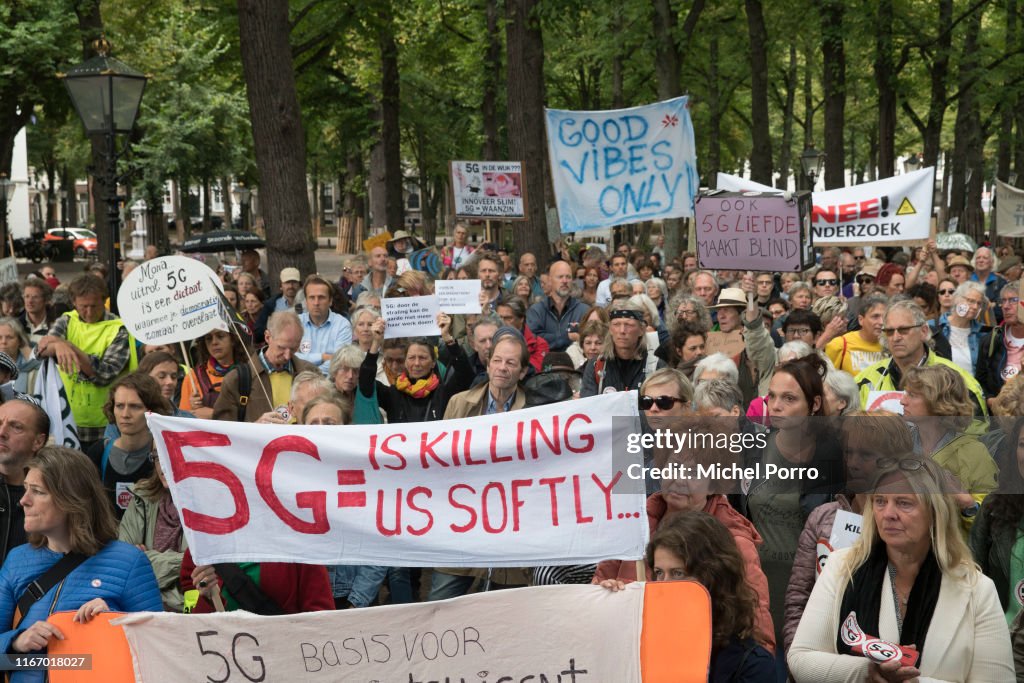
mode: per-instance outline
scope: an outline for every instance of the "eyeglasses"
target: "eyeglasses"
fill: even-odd
[[[950,289],[946,288],[948,289],[941,289],[937,291],[941,295],[952,295],[955,293],[955,289]]]
[[[695,315],[698,313],[694,310],[681,310],[677,312],[677,317],[681,317]]]
[[[906,336],[912,331],[920,328],[923,324],[921,325],[916,325],[891,328],[883,328],[882,332],[885,336],[890,337],[897,333],[901,336]]]
[[[820,286],[834,286],[838,285],[838,279],[819,279],[815,281],[815,285]]]
[[[876,468],[884,470],[889,469],[899,469],[905,471],[912,472],[917,471],[923,468],[923,460],[916,458],[897,458],[887,457],[876,460]]]
[[[655,405],[662,410],[669,410],[677,403],[685,404],[689,402],[685,399],[664,395],[655,397],[643,395],[639,397],[639,408],[642,410],[649,410]]]
[[[866,257],[863,255],[858,255],[860,256],[855,255],[854,257],[855,261],[861,261],[865,260]]]
[[[1009,298],[1003,299],[1000,302],[1002,306],[1010,306],[1018,304],[1020,300],[1019,298]]]
[[[875,277],[868,275],[863,275],[861,276],[857,276],[856,281],[859,284],[863,284],[872,283],[875,281]]]
[[[789,327],[784,330],[785,336],[803,336],[811,334],[812,332],[811,328],[807,327]]]

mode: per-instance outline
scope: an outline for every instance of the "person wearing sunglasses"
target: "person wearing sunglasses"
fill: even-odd
[[[840,281],[837,274],[833,270],[821,269],[814,277],[813,283],[814,287],[814,295],[816,299],[828,296],[834,296],[839,292],[840,286]]]
[[[861,406],[867,410],[870,392],[897,391],[905,374],[911,367],[941,365],[952,368],[963,378],[969,392],[975,420],[969,429],[973,433],[982,433],[985,429],[984,419],[988,413],[983,391],[976,379],[950,361],[938,355],[928,343],[931,338],[931,331],[923,310],[912,301],[902,300],[890,305],[886,313],[882,330],[883,345],[891,356],[864,369],[855,378],[860,389]]]
[[[852,547],[832,552],[806,606],[787,657],[791,673],[796,682],[828,683],[842,681],[1015,681],[1009,632],[994,582],[979,571],[960,531],[958,510],[940,467],[934,462],[900,454],[877,460],[878,475],[868,498],[860,536]],[[895,657],[881,664],[864,654],[865,649],[889,651]],[[882,639],[887,645],[870,645],[864,638]]]
[[[854,322],[862,307],[864,301],[876,291],[876,279],[878,271],[882,264],[873,259],[862,264],[854,279],[850,295],[847,299],[848,305],[847,309],[848,319]]]
[[[1003,317],[1003,323],[981,336],[979,343],[979,354],[976,367],[976,377],[990,399],[999,395],[1006,381],[1018,375],[1024,361],[1024,323],[1020,319],[1020,306],[1019,283],[1013,282],[1003,287],[1000,293],[999,302]]]
[[[645,314],[641,305],[630,300],[613,301],[609,316],[609,331],[601,355],[587,362],[581,371],[583,376],[580,397],[586,397],[613,391],[627,391],[639,389],[645,378],[666,364],[647,346]]]

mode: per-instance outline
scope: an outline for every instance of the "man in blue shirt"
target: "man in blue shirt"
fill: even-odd
[[[318,274],[313,274],[307,277],[303,287],[306,309],[300,316],[303,329],[303,336],[297,356],[302,359],[317,366],[323,374],[327,375],[331,358],[338,349],[352,342],[352,329],[349,321],[331,310],[334,288],[330,282]]]

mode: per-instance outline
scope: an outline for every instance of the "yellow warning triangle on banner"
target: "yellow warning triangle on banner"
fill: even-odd
[[[916,210],[910,202],[909,198],[905,197],[902,201],[895,214],[899,216],[905,215],[916,214]]]

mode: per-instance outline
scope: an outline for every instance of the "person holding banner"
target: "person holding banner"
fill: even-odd
[[[653,534],[646,551],[647,567],[654,581],[696,581],[707,589],[711,599],[712,646],[710,667],[707,680],[711,683],[770,683],[775,681],[775,666],[772,653],[758,642],[760,630],[758,623],[758,597],[749,584],[745,561],[730,530],[719,520],[706,512],[691,510],[677,514]],[[613,591],[624,590],[625,582],[614,579],[600,581],[603,587]]]
[[[390,424],[442,419],[449,400],[453,395],[469,388],[473,379],[473,373],[465,353],[451,333],[452,317],[439,312],[437,323],[451,363],[442,377],[437,370],[437,350],[426,338],[410,339],[406,352],[405,369],[393,386],[375,380],[378,370],[378,357],[383,340],[386,323],[382,317],[373,322],[371,346],[360,368],[359,391],[368,398],[376,390],[379,406],[386,411]]]
[[[112,383],[125,373],[133,371],[137,365],[136,348],[121,320],[106,310],[103,304],[107,296],[106,282],[92,275],[84,274],[74,279],[69,288],[75,309],[57,319],[47,335],[42,338],[36,348],[36,357],[56,359],[83,450],[87,449],[102,438],[107,421],[102,409]]]
[[[832,553],[811,594],[788,655],[789,670],[797,683],[824,683],[852,681],[886,682],[916,680],[1000,682],[1015,680],[1009,633],[994,582],[978,570],[960,531],[958,510],[940,467],[929,460],[898,454],[877,461],[878,476],[872,487],[860,536],[852,547]]]
[[[117,524],[94,466],[81,452],[57,446],[48,446],[39,450],[28,468],[25,481],[26,492],[20,502],[25,512],[25,529],[29,542],[13,550],[0,570],[0,623],[11,625],[8,631],[0,633],[0,645],[6,653],[43,653],[52,639],[63,639],[63,634],[46,619],[52,612],[76,610],[74,621],[86,623],[99,613],[110,611],[130,612],[162,610],[160,592],[149,561],[139,549],[117,540]],[[43,682],[47,676],[43,671],[14,672],[10,680],[15,683]],[[29,592],[30,583],[35,585],[36,591]]]

